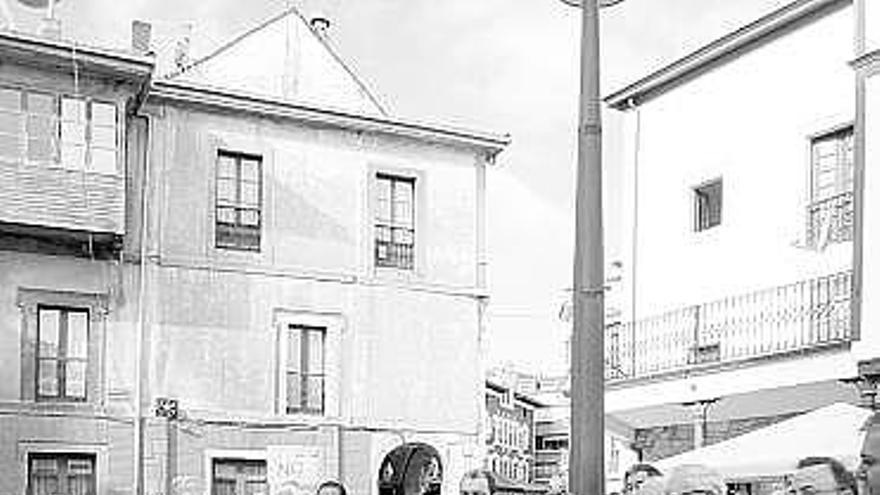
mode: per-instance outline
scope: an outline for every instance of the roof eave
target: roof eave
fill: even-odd
[[[458,129],[377,115],[365,115],[345,110],[314,106],[220,88],[172,80],[153,81],[148,98],[241,111],[253,114],[286,118],[342,128],[396,135],[403,137],[478,149],[491,158],[505,149],[511,142],[510,136]]]
[[[70,66],[72,71],[75,62],[79,70],[109,77],[117,77],[137,82],[149,78],[155,65],[153,57],[115,51],[77,44],[72,42],[48,39],[10,31],[0,31],[0,53],[20,63],[40,66],[61,67]]]
[[[664,92],[682,81],[687,77],[735,53],[745,49],[765,39],[779,30],[828,8],[849,3],[853,0],[798,0],[782,7],[726,35],[625,87],[605,97],[604,101],[612,108],[623,110],[636,106]]]

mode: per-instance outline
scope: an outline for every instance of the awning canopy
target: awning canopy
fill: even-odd
[[[858,463],[863,434],[862,427],[871,413],[867,410],[844,403],[836,403],[758,430],[712,445],[660,460],[654,463],[664,472],[678,465],[689,464],[701,464],[714,468],[727,479],[741,479],[783,475],[795,471],[798,460],[810,456],[826,456],[838,459],[849,469],[855,469]]]

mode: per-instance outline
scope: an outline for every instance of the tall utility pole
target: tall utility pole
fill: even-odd
[[[602,219],[601,123],[599,80],[599,0],[582,0],[581,75],[578,135],[578,161],[576,195],[576,227],[573,284],[574,318],[571,359],[571,442],[569,464],[569,491],[575,495],[604,495],[604,255]]]

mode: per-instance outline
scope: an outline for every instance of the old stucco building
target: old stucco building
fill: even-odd
[[[509,138],[398,119],[388,115],[329,46],[320,29],[290,9],[168,77],[155,73],[153,58],[135,53],[101,50],[13,33],[0,33],[0,52],[8,63],[0,74],[4,141],[0,198],[3,241],[0,299],[3,377],[0,418],[2,490],[13,494],[59,482],[63,493],[82,495],[100,493],[312,493],[320,480],[339,479],[354,493],[455,491],[460,474],[481,463],[479,345],[485,297],[485,174]]]

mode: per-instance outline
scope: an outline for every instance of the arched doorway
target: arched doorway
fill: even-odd
[[[379,468],[379,495],[440,495],[443,471],[441,459],[436,449],[425,443],[407,443],[394,449],[385,456]]]

